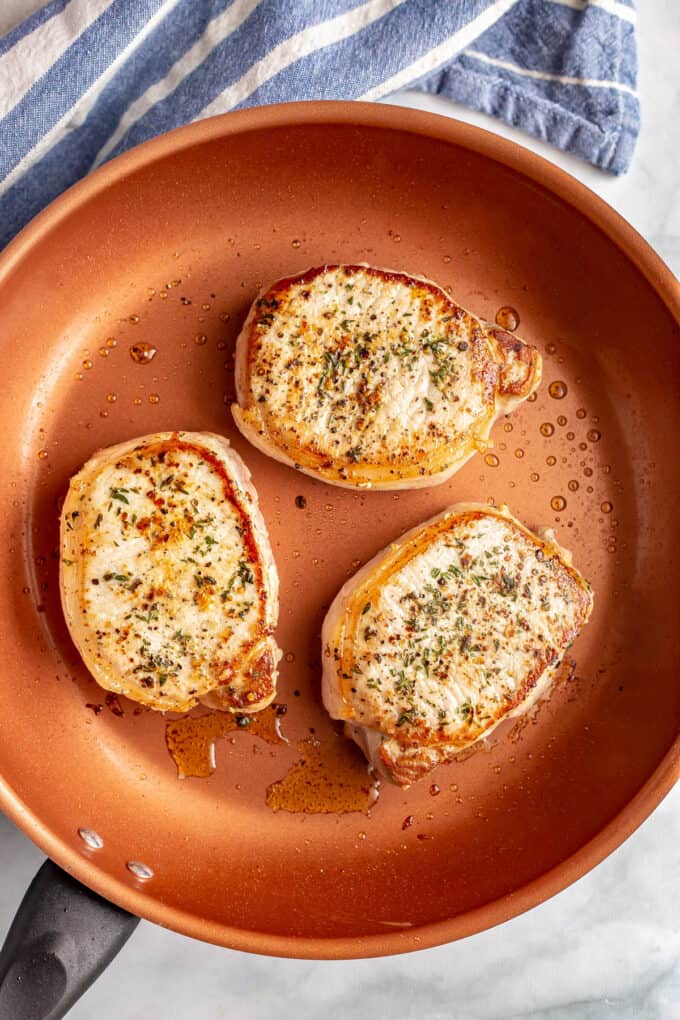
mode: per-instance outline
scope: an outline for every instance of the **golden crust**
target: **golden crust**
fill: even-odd
[[[437,284],[413,276],[362,265],[330,265],[273,283],[254,303],[238,339],[236,357],[237,402],[232,409],[237,426],[256,448],[323,481],[348,487],[405,488],[441,483],[461,467],[476,451],[486,449],[493,422],[527,398],[541,382],[541,359],[538,351],[508,332],[486,325],[457,304]]]
[[[89,670],[100,685],[158,710],[186,711],[200,700],[231,711],[252,712],[265,707],[274,698],[279,651],[272,636],[278,613],[278,580],[267,535],[247,469],[223,437],[206,434],[165,433],[140,438],[97,453],[71,481],[61,516],[61,595],[68,628]]]
[[[370,562],[339,592],[323,624],[324,701],[331,715],[346,721],[350,733],[386,775],[402,786],[409,784],[488,734],[504,719],[527,710],[549,685],[555,668],[589,617],[593,600],[591,588],[570,562],[570,555],[549,536],[536,536],[506,510],[464,503],[417,527]]]

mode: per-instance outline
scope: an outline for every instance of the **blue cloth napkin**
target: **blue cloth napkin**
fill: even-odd
[[[96,166],[144,140],[189,121],[243,107],[291,100],[338,99],[378,100],[402,88],[413,87],[444,95],[510,123],[617,174],[628,169],[640,123],[636,86],[635,8],[633,0],[54,0],[0,40],[0,247],[47,203]]]

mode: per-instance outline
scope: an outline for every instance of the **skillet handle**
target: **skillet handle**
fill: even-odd
[[[139,919],[86,888],[48,859],[41,867],[26,893],[0,952],[0,1020],[60,1020],[112,960],[135,929]]]

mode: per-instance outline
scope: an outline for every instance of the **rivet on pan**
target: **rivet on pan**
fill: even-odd
[[[102,849],[104,845],[104,842],[100,835],[95,831],[87,828],[79,828],[77,833],[89,849],[96,850]]]
[[[126,861],[126,866],[131,873],[138,879],[145,881],[154,877],[153,869],[143,863],[136,861]]]

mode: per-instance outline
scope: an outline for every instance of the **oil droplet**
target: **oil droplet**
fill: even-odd
[[[594,492],[593,486],[588,486],[586,490],[588,492],[586,493],[592,494],[593,490]]]
[[[147,293],[152,297],[156,295],[156,288],[152,287],[147,287]]]
[[[436,784],[432,784],[429,791],[431,796],[436,796],[440,794],[441,790],[441,788]]]
[[[496,323],[502,328],[509,331],[515,331],[519,325],[520,321],[518,312],[512,306],[502,306],[497,312],[495,318]]]
[[[140,320],[140,316],[136,314],[134,314],[129,317],[129,322],[134,325],[138,324]]]
[[[92,369],[93,365],[93,362],[89,359],[85,359],[82,363],[82,367],[87,370]]]
[[[527,397],[527,402],[534,402],[537,400],[538,396],[537,392],[534,392]]]
[[[530,476],[531,481],[535,482],[539,481],[540,477],[538,473],[534,472],[532,472]]]
[[[555,399],[562,399],[566,396],[568,391],[565,383],[559,379],[549,384],[548,391],[550,396]]]
[[[579,488],[579,481],[573,479],[568,482],[568,489],[573,492],[577,491]]]
[[[117,341],[114,337],[109,337],[105,342],[106,348],[113,349],[117,347]]]
[[[521,459],[525,456],[525,452],[522,448],[517,448],[515,451],[515,457],[519,459]]]
[[[101,418],[105,418],[109,416],[109,412],[106,410],[102,410],[98,413]]]
[[[401,235],[399,234],[393,234],[392,239],[394,243],[400,243],[401,239]]]
[[[285,653],[285,661],[291,663],[295,661],[295,657],[294,653],[290,652]]]
[[[500,443],[499,445],[499,449],[504,452],[505,451],[507,450],[507,444],[505,443]]]
[[[43,449],[41,449],[38,453],[38,458],[42,460],[43,460],[47,459],[48,455],[48,454],[47,450]]]
[[[567,424],[567,420],[566,416],[562,415],[561,415],[557,417],[557,424],[563,427]]]
[[[149,364],[157,354],[157,349],[145,341],[141,341],[130,346],[129,353],[133,361],[139,364]]]
[[[105,346],[101,346],[103,347],[100,347],[98,352],[101,358],[102,357],[108,357],[110,353],[110,350]]]
[[[301,242],[299,239],[295,239],[291,242],[291,246],[295,249],[299,249],[301,246]]]
[[[152,404],[158,404],[160,401],[160,396],[155,393],[151,393],[153,394],[149,394],[148,401]]]
[[[327,503],[326,505],[325,503],[325,509],[328,513],[329,512],[333,511],[334,508],[332,504]]]
[[[587,436],[588,441],[592,443],[598,442],[601,438],[601,432],[595,429],[593,429],[588,431]]]
[[[229,321],[230,317],[229,313],[224,312],[219,315],[219,317],[220,321],[225,322]]]
[[[604,474],[609,474],[611,471],[611,466],[609,465],[603,465],[601,469]]]
[[[589,467],[585,467],[583,471],[584,476],[589,477],[593,476],[593,469]]]
[[[585,408],[580,408],[576,410],[576,418],[581,419],[585,418],[587,413]]]
[[[613,504],[609,501],[605,501],[600,504],[600,509],[603,513],[608,514],[612,512],[613,508]]]
[[[587,450],[588,448],[587,443],[583,442],[579,443],[579,449],[583,451]]]
[[[142,399],[139,397],[135,397],[133,400],[133,404],[137,406],[138,406],[142,404]]]
[[[205,345],[207,341],[207,335],[202,333],[194,335],[194,343],[199,346]]]
[[[566,437],[568,441],[573,441],[575,437],[574,433],[570,431],[566,433]]]
[[[555,496],[551,499],[550,504],[553,510],[557,512],[563,511],[566,507],[566,499],[561,496]]]
[[[556,463],[556,457],[552,455],[546,458],[546,464],[549,466],[554,466]]]
[[[273,811],[285,811],[294,813],[317,814],[361,812],[367,815],[378,796],[379,782],[369,771],[364,755],[345,738],[334,734],[322,743],[314,738],[303,741],[297,746],[301,756],[283,778],[269,786],[266,795],[266,804]]]
[[[555,430],[553,424],[549,422],[545,422],[541,424],[540,429],[541,434],[546,437],[549,437],[553,435]]]
[[[443,263],[448,264],[452,261],[452,257],[449,255],[445,255],[443,258]]]
[[[111,403],[115,403],[117,400],[117,395],[114,393],[107,393],[106,398],[107,402]]]
[[[513,431],[513,427],[512,423],[508,422],[507,421],[504,425],[504,431],[509,433],[509,432]]]
[[[210,310],[211,306],[209,303],[203,303],[201,306],[204,311]]]
[[[490,467],[498,467],[500,462],[498,457],[492,453],[487,453],[484,458],[486,464]]]
[[[161,299],[167,299],[168,295],[167,291],[162,289],[159,293],[160,300]]]

